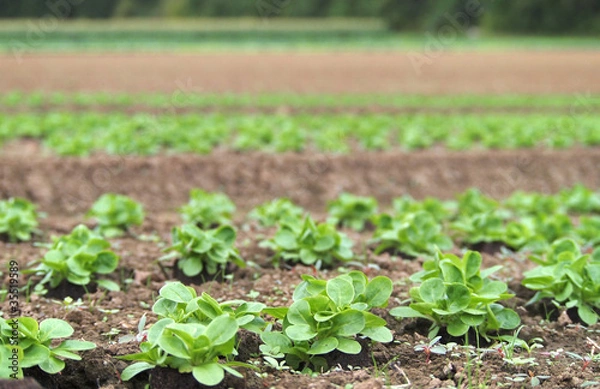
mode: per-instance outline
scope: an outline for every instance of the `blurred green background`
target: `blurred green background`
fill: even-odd
[[[104,0],[100,1],[84,0],[0,0],[0,18],[36,18],[56,16],[62,19],[89,18],[115,18],[164,17],[168,18],[191,17],[214,17],[325,18],[329,17],[342,18],[380,18],[390,29],[406,31],[424,31],[439,28],[445,24],[460,23],[466,31],[474,27],[493,32],[527,34],[594,34],[600,32],[600,0],[525,0],[513,1],[487,0],[167,0]]]

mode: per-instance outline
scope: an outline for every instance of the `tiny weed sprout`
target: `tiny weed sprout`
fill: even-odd
[[[531,256],[531,260],[540,265],[524,273],[523,286],[536,291],[535,295],[527,304],[532,304],[546,298],[551,299],[557,306],[563,306],[568,309],[576,308],[580,319],[589,326],[598,322],[598,315],[597,311],[600,307],[600,262],[588,254],[583,255],[579,246],[576,242],[570,239],[561,239],[554,242],[544,257]]]
[[[125,232],[133,225],[141,225],[144,219],[144,211],[142,205],[127,196],[118,194],[109,193],[101,196],[92,206],[86,217],[91,217],[95,219],[97,223],[97,231],[105,237],[110,238],[121,236]]]
[[[447,250],[453,247],[452,240],[442,232],[442,225],[429,213],[425,211],[416,211],[418,212],[405,214],[398,218],[393,218],[388,215],[380,215],[377,219],[377,229],[371,242],[377,244],[375,251],[376,254],[390,250],[396,253],[401,253],[409,256],[416,257],[422,254],[433,254],[438,250]]]
[[[176,322],[197,323],[208,325],[215,317],[226,314],[235,319],[239,327],[257,333],[263,330],[265,326],[265,321],[259,316],[266,306],[264,304],[255,302],[248,302],[241,300],[233,300],[219,303],[207,293],[203,293],[199,297],[193,288],[184,286],[181,282],[172,282],[163,286],[159,292],[160,296],[152,308],[152,310],[160,318],[170,318]]]
[[[75,330],[66,322],[55,318],[46,319],[39,323],[32,317],[19,317],[7,320],[0,318],[0,356],[3,362],[0,366],[0,377],[9,378],[24,378],[22,369],[37,366],[46,373],[53,374],[61,372],[65,367],[64,359],[81,360],[81,357],[75,352],[93,349],[97,346],[92,342],[76,340],[65,340],[58,342],[62,338],[69,338]],[[4,361],[13,361],[8,363]]]
[[[516,312],[497,303],[499,301],[511,298],[512,294],[507,293],[507,284],[501,281],[494,281],[487,278],[494,272],[499,270],[499,266],[484,270],[480,270],[482,258],[479,253],[472,251],[467,251],[462,259],[452,254],[443,254],[439,253],[432,259],[425,262],[423,266],[424,270],[410,277],[413,282],[422,282],[419,286],[411,288],[410,295],[412,301],[409,307],[403,306],[394,308],[389,312],[394,316],[402,318],[411,317],[422,317],[433,321],[430,331],[430,339],[436,335],[441,327],[446,327],[448,333],[453,336],[460,336],[465,335],[471,327],[479,334],[487,338],[489,332],[504,329],[515,329],[520,323],[520,318]]]
[[[442,336],[437,336],[431,340],[426,344],[420,344],[414,347],[414,350],[418,352],[424,352],[426,356],[426,362],[428,365],[431,361],[431,354],[445,355],[447,352],[447,348],[442,344],[438,344],[438,343]]]
[[[182,226],[173,228],[171,235],[172,237],[172,245],[164,249],[165,252],[173,252],[173,255],[164,258],[169,258],[174,256],[178,258],[177,265],[187,277],[197,276],[204,271],[209,275],[214,275],[219,271],[225,271],[227,264],[231,262],[240,267],[245,267],[245,263],[234,246],[236,235],[236,231],[233,227],[225,225],[211,230],[203,230],[193,224],[186,224]]]
[[[386,307],[392,291],[392,282],[388,277],[378,276],[369,281],[366,275],[359,271],[352,271],[327,281],[317,279],[308,275],[302,275],[303,282],[296,287],[294,294],[294,303],[288,308],[266,308],[264,311],[282,321],[282,332],[269,330],[262,333],[261,338],[265,344],[260,346],[263,355],[278,359],[285,357],[287,364],[295,370],[314,367],[315,371],[328,369],[326,359],[322,356],[336,350],[349,354],[358,354],[362,348],[360,343],[354,339],[357,335],[364,336],[378,342],[391,342],[393,337],[384,320],[370,312],[373,307]]]
[[[71,233],[55,240],[48,251],[40,261],[37,267],[27,271],[43,278],[36,288],[42,288],[48,283],[50,288],[55,288],[64,281],[76,285],[85,286],[93,282],[102,288],[112,291],[116,291],[120,289],[118,284],[110,280],[96,278],[100,275],[113,273],[118,266],[119,258],[114,252],[110,251],[110,243],[82,224],[73,229]]]
[[[306,265],[315,265],[319,260],[325,266],[332,267],[334,259],[344,261],[348,261],[353,258],[352,245],[352,241],[344,234],[336,230],[335,226],[327,223],[321,223],[317,225],[309,215],[302,221],[287,221],[280,224],[279,229],[274,238],[261,242],[260,246],[269,248],[275,252],[274,261],[281,259],[294,263],[300,262]]]
[[[25,199],[19,198],[11,198],[9,199],[0,201],[0,236],[6,235],[11,242],[23,241],[27,241],[31,239],[32,234],[40,234],[41,232],[37,229],[38,225],[38,214],[33,204]]]
[[[211,193],[198,189],[192,189],[190,192],[190,199],[188,203],[180,208],[179,211],[184,223],[194,224],[202,228],[209,228],[231,223],[232,216],[236,209],[235,204],[230,200],[228,196],[222,193]]]
[[[238,353],[235,348],[237,331],[239,327],[236,320],[228,314],[224,314],[211,319],[207,325],[194,322],[177,322],[170,318],[161,318],[148,329],[147,340],[140,344],[141,352],[118,357],[123,360],[137,361],[122,371],[121,378],[126,381],[143,371],[159,366],[176,369],[181,373],[191,373],[198,382],[204,385],[213,386],[219,384],[224,378],[225,371],[239,378],[244,377],[232,367],[237,366],[254,367],[247,364],[233,361],[232,356]]]
[[[347,193],[343,193],[335,200],[330,202],[327,207],[329,215],[327,222],[336,225],[340,225],[344,227],[350,228],[356,231],[362,231],[365,227],[365,225],[377,212],[378,205],[376,199],[372,197],[365,197],[357,196]]]
[[[305,211],[300,207],[296,205],[290,200],[286,198],[278,198],[255,207],[248,215],[249,219],[257,220],[262,227],[270,227],[282,222],[283,221],[289,219],[297,219],[301,218]]]

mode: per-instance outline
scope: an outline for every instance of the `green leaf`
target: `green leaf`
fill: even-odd
[[[409,307],[403,306],[399,306],[401,307],[396,307],[390,310],[390,314],[395,317],[406,318],[426,318],[426,316],[415,310]]]
[[[225,343],[229,341],[234,338],[238,330],[238,326],[236,320],[232,317],[227,314],[224,314],[211,321],[211,322],[206,328],[204,335],[208,337],[213,345],[220,345]]]
[[[120,287],[116,282],[109,280],[96,280],[97,285],[102,288],[111,291],[120,291]]]
[[[343,307],[350,304],[354,299],[354,288],[351,280],[349,277],[339,276],[328,281],[326,287],[326,292],[329,297],[336,305],[339,308]]]
[[[454,313],[462,310],[468,307],[471,300],[471,293],[469,289],[465,286],[460,284],[451,284],[446,287],[446,292],[448,300],[447,306],[447,310]]]
[[[361,332],[361,334],[368,337],[374,341],[385,343],[391,342],[393,340],[393,336],[390,330],[384,326],[380,326],[376,327],[365,327]]]
[[[144,371],[154,368],[154,365],[146,362],[138,362],[128,366],[122,371],[120,376],[123,381],[128,381],[136,375]]]
[[[289,308],[286,318],[292,324],[305,324],[310,326],[314,325],[314,320],[310,310],[310,304],[305,300],[298,300],[292,304]]]
[[[40,324],[40,339],[42,342],[48,339],[62,338],[71,336],[74,331],[72,327],[65,321],[58,319],[50,318],[43,320]]]
[[[338,347],[338,340],[334,337],[328,337],[323,339],[315,341],[307,352],[308,354],[313,355],[322,354],[326,354],[332,351]]]
[[[342,337],[338,337],[337,340],[338,340],[338,344],[337,349],[342,352],[348,354],[357,354],[361,352],[362,348],[359,342],[355,341],[355,340]]]
[[[470,326],[466,324],[459,320],[455,320],[448,324],[447,329],[448,333],[453,336],[458,337],[463,335],[468,331],[469,327]]]
[[[219,384],[224,378],[224,371],[222,367],[217,363],[208,363],[197,366],[194,366],[192,372],[193,375],[196,380],[203,385],[212,386]]]
[[[298,247],[295,234],[291,231],[287,229],[282,229],[276,233],[274,238],[274,242],[284,250],[292,251],[297,249]]]
[[[339,336],[353,336],[359,333],[364,329],[365,325],[365,318],[363,312],[358,311],[347,310],[349,311],[344,311],[332,318],[333,329],[335,330],[335,334]]]
[[[367,284],[365,292],[366,303],[374,307],[383,307],[387,306],[390,297],[393,290],[393,286],[392,282],[388,277],[382,276],[378,276],[374,278]]]
[[[58,349],[62,349],[72,351],[77,351],[90,350],[96,348],[96,344],[92,342],[88,341],[72,340],[64,340],[58,347],[53,349],[54,352]]]
[[[196,297],[189,289],[180,282],[171,282],[173,283],[168,283],[160,289],[159,294],[163,297],[170,300],[180,303],[186,303]]]
[[[39,364],[40,369],[49,374],[56,374],[64,369],[65,365],[65,362],[61,360],[51,356]]]
[[[324,252],[329,250],[333,248],[335,244],[335,240],[334,237],[330,236],[322,236],[317,240],[315,245],[313,248],[314,251],[320,252]]]
[[[22,368],[27,368],[35,366],[40,364],[47,360],[50,356],[50,352],[49,348],[43,345],[34,343],[25,350],[24,354],[25,358],[20,364]]]
[[[317,332],[312,329],[311,326],[304,324],[295,324],[297,325],[292,325],[286,328],[285,332],[287,336],[291,339],[295,341],[306,341],[311,339],[317,336]]]
[[[423,282],[419,288],[419,292],[421,297],[425,302],[430,303],[436,303],[444,298],[445,291],[445,287],[443,281],[438,278],[431,278]]]
[[[463,257],[463,261],[465,261],[465,275],[467,279],[468,279],[476,275],[480,270],[481,265],[482,261],[481,254],[477,252],[473,251],[467,251]]]
[[[598,316],[588,305],[584,304],[580,304],[577,308],[577,312],[582,321],[588,325],[592,325],[596,324],[598,320]]]

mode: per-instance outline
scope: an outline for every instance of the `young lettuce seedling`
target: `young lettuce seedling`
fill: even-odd
[[[409,307],[404,306],[395,308],[390,311],[392,315],[400,318],[415,317],[422,317],[433,321],[429,337],[434,338],[441,327],[445,327],[451,336],[464,336],[470,328],[475,329],[477,333],[487,338],[490,331],[516,328],[520,323],[520,318],[516,312],[497,303],[515,295],[507,293],[507,284],[501,281],[493,281],[488,278],[493,272],[499,270],[499,266],[481,271],[481,254],[469,250],[462,258],[449,254],[438,253],[434,258],[425,262],[423,266],[424,270],[410,277],[413,282],[422,282],[419,286],[411,288],[410,293],[412,302]]]
[[[197,323],[208,325],[214,319],[219,316],[226,314],[235,319],[239,327],[258,333],[264,329],[265,323],[260,314],[266,306],[264,304],[255,302],[248,302],[241,300],[233,300],[219,303],[207,293],[197,296],[196,292],[193,288],[185,286],[180,282],[171,282],[162,287],[159,292],[160,296],[152,308],[152,310],[160,318],[169,318],[179,323]]]
[[[232,220],[232,216],[236,209],[235,204],[230,200],[228,196],[222,193],[211,193],[198,189],[192,189],[190,192],[190,199],[188,203],[180,208],[179,211],[184,223],[194,224],[202,228],[209,228],[221,225],[230,224]]]
[[[139,373],[158,366],[176,369],[181,373],[192,373],[193,377],[201,384],[211,386],[219,384],[224,378],[225,371],[239,378],[244,377],[232,367],[237,366],[253,367],[251,365],[231,360],[232,355],[238,352],[235,350],[236,336],[239,327],[236,320],[227,313],[214,318],[207,326],[196,322],[179,323],[170,318],[162,318],[150,327],[147,334],[147,340],[140,344],[141,352],[117,357],[123,360],[137,361],[123,370],[120,377],[126,382]]]
[[[272,358],[285,358],[288,365],[297,370],[302,367],[306,368],[311,366],[318,370],[327,368],[326,360],[322,356],[336,350],[349,354],[358,354],[363,347],[354,339],[358,335],[365,336],[374,341],[383,342],[391,342],[393,337],[384,320],[368,311],[375,307],[386,307],[392,291],[392,282],[388,277],[378,276],[369,281],[366,275],[359,271],[352,271],[347,274],[338,276],[328,281],[320,280],[308,275],[302,275],[303,280],[294,291],[294,303],[288,308],[266,308],[264,311],[282,321],[282,331],[265,331],[260,335],[265,344],[260,347],[263,353]]]
[[[239,255],[238,251],[233,247],[236,237],[236,232],[234,228],[230,226],[222,226],[212,230],[203,230],[193,224],[186,224],[182,226],[173,228],[172,233],[172,245],[164,249],[165,252],[174,252],[176,257],[178,257],[177,265],[183,272],[185,276],[192,277],[198,275],[204,271],[210,275],[215,275],[219,270],[224,271],[228,263],[231,262],[240,267],[245,267],[245,263]]]
[[[356,231],[362,231],[365,227],[365,225],[377,212],[378,205],[376,199],[372,197],[362,197],[346,193],[342,193],[336,200],[329,202],[328,209],[329,216],[327,220],[330,224],[351,228]]]
[[[554,242],[544,258],[533,256],[529,259],[539,264],[539,266],[524,273],[523,286],[536,291],[535,295],[527,304],[531,304],[550,297],[555,305],[567,308],[577,308],[577,312],[581,320],[588,325],[595,324],[598,320],[597,309],[600,309],[600,261],[588,254],[582,255],[579,245],[571,239],[561,239]]]
[[[393,218],[387,215],[380,215],[377,219],[377,229],[371,242],[376,243],[375,253],[378,254],[387,250],[390,250],[396,253],[402,253],[409,256],[416,257],[423,254],[433,254],[438,250],[447,250],[453,247],[452,240],[442,232],[442,225],[429,213],[425,211],[416,211],[418,212],[405,214],[397,218]]]
[[[86,217],[94,217],[97,222],[97,230],[103,237],[111,238],[120,236],[129,229],[132,225],[141,225],[144,219],[144,213],[142,205],[127,196],[123,195],[109,193],[101,196],[92,206]]]
[[[38,223],[38,214],[33,204],[25,199],[19,198],[11,198],[9,199],[0,201],[0,235],[6,234],[11,242],[22,241],[26,241],[30,240],[32,234],[38,234],[41,232],[37,229]]]
[[[261,242],[260,246],[272,249],[275,253],[274,260],[284,259],[293,263],[301,262],[306,265],[314,265],[320,260],[324,266],[332,266],[334,259],[345,261],[353,259],[352,242],[345,234],[338,232],[333,225],[326,223],[321,223],[317,225],[313,219],[307,215],[302,223],[300,220],[285,220],[280,226],[274,238]]]
[[[300,207],[296,205],[290,200],[286,198],[278,198],[260,205],[256,207],[248,214],[248,218],[257,220],[262,227],[271,227],[287,219],[297,219],[301,218],[305,211]]]
[[[84,225],[79,225],[69,234],[56,239],[37,267],[26,271],[43,277],[39,284],[41,287],[49,282],[50,288],[55,288],[64,281],[77,285],[85,286],[93,282],[105,289],[116,292],[120,289],[118,284],[110,280],[98,279],[96,275],[112,273],[118,266],[119,258],[114,252],[110,251],[110,243],[95,233],[91,231]]]
[[[33,317],[21,317],[8,320],[0,318],[0,357],[3,361],[0,365],[0,377],[7,378],[24,378],[22,369],[37,366],[46,373],[53,374],[60,373],[65,367],[64,359],[82,360],[76,352],[96,348],[95,344],[87,341],[71,340],[64,340],[58,343],[58,339],[70,337],[74,331],[68,323],[59,319],[50,318],[38,323]]]

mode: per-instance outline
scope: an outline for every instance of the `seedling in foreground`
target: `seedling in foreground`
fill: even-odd
[[[424,270],[410,277],[414,281],[422,283],[418,286],[410,289],[411,303],[409,307],[397,307],[391,310],[390,314],[399,318],[414,317],[427,318],[433,322],[430,331],[429,337],[434,338],[441,327],[445,327],[451,336],[464,336],[471,327],[478,333],[487,338],[489,332],[504,329],[514,329],[520,324],[520,318],[516,312],[497,303],[499,301],[514,297],[507,292],[507,284],[501,281],[492,281],[487,277],[500,268],[496,267],[481,271],[481,254],[468,250],[462,258],[449,254],[438,253],[434,258],[424,263]]]
[[[70,337],[74,331],[68,323],[59,319],[50,318],[38,323],[33,317],[21,317],[8,320],[0,318],[0,357],[3,362],[0,366],[0,378],[24,378],[22,369],[37,366],[46,373],[55,374],[63,370],[65,366],[64,359],[82,360],[80,356],[75,353],[78,351],[89,350],[97,347],[93,342],[74,340],[64,340],[57,344],[58,339]],[[6,363],[17,359],[18,363]]]
[[[554,242],[544,258],[532,256],[531,260],[541,265],[524,273],[523,285],[530,289],[537,291],[533,298],[527,304],[531,304],[546,298],[550,298],[558,306],[564,305],[567,309],[576,307],[578,315],[583,322],[589,325],[595,324],[598,320],[598,314],[596,310],[600,308],[600,263],[592,256],[588,254],[582,255],[580,247],[572,239],[561,239]]]
[[[363,273],[358,271],[352,271],[347,274],[338,276],[328,281],[320,280],[308,275],[302,275],[303,281],[294,291],[294,303],[288,308],[266,308],[264,311],[283,321],[282,331],[266,331],[260,336],[265,344],[260,347],[264,354],[273,358],[285,358],[288,365],[295,369],[313,367],[317,370],[327,370],[326,360],[321,356],[336,350],[349,354],[358,354],[363,347],[355,339],[356,335],[362,335],[379,342],[390,342],[393,338],[383,319],[369,312],[373,307],[385,307],[392,292],[392,282],[388,277],[378,276],[369,281]]]
[[[211,386],[216,385],[222,381],[226,372],[240,378],[244,377],[232,367],[237,366],[253,367],[250,365],[230,360],[231,356],[236,353],[235,343],[238,326],[236,320],[227,314],[215,318],[207,325],[196,323],[178,323],[170,318],[163,318],[152,325],[148,331],[147,341],[140,343],[141,352],[118,357],[124,360],[139,361],[124,369],[120,376],[125,382],[141,372],[158,366],[176,369],[181,373],[191,373],[200,384]],[[228,358],[222,363],[220,358]]]
[[[97,222],[97,231],[102,235],[108,238],[119,237],[133,225],[141,225],[144,219],[144,213],[142,205],[138,203],[129,197],[124,195],[108,193],[101,196],[92,206],[86,216],[95,218]]]

